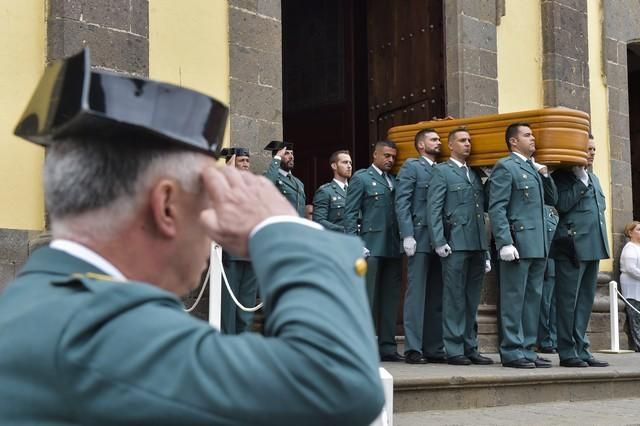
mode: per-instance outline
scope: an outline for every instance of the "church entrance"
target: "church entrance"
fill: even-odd
[[[369,166],[373,142],[386,138],[387,130],[393,126],[427,120],[445,115],[443,2],[439,0],[317,0],[313,2],[282,0],[283,74],[283,138],[295,144],[296,163],[295,174],[303,180],[309,202],[317,187],[332,178],[328,162],[331,153],[339,149],[348,149],[352,154],[355,170]]]
[[[627,51],[629,111],[630,137],[631,169],[632,176],[633,202],[633,217],[636,218],[640,217],[640,43],[629,44]]]

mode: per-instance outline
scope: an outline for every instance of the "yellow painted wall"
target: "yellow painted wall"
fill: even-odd
[[[505,16],[503,16],[497,29],[497,58],[499,89],[499,113],[503,113],[541,108],[543,104],[542,65],[541,5],[539,0],[505,0]]]
[[[150,78],[169,82],[201,91],[229,105],[229,51],[228,28],[228,0],[149,0],[149,48]],[[228,124],[225,136],[225,146],[229,143]]]
[[[44,228],[44,207],[41,170],[45,152],[42,148],[13,136],[13,130],[44,68],[45,54],[45,7],[44,0],[0,1],[0,183],[0,228],[39,230]]]
[[[610,153],[608,123],[608,94],[604,74],[602,32],[603,13],[601,0],[589,0],[588,5],[588,40],[590,95],[590,101],[592,133],[596,142],[596,157],[594,163],[594,172],[599,178],[608,203],[607,227],[609,231],[609,244],[612,249],[612,235],[611,182]],[[610,259],[600,262],[600,270],[611,272],[613,268],[613,263]]]

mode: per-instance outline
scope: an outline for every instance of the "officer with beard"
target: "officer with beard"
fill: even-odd
[[[289,142],[277,141],[271,141],[264,149],[272,152],[273,158],[268,169],[265,171],[264,176],[268,179],[273,182],[286,199],[291,203],[298,213],[299,217],[305,217],[305,207],[306,201],[304,189],[304,184],[296,177],[292,173],[294,166],[294,161],[293,144]]]

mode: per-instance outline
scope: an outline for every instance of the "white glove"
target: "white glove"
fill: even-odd
[[[585,168],[581,166],[573,166],[572,170],[575,176],[586,186],[588,186],[589,179],[588,176],[587,172]]]
[[[444,258],[451,254],[453,252],[452,251],[451,247],[447,244],[444,245],[439,247],[438,246],[435,250],[438,255],[443,258]]]
[[[490,272],[492,268],[491,267],[491,261],[487,259],[486,261],[485,259],[485,266],[484,270],[485,274]]]
[[[510,262],[511,261],[518,260],[519,258],[519,254],[517,250],[514,245],[505,245],[507,246],[503,246],[500,250],[500,259],[504,261]]]
[[[414,237],[405,237],[403,240],[403,247],[405,252],[407,256],[411,257],[415,254],[416,250],[417,243]]]
[[[546,177],[548,177],[548,170],[547,166],[537,163],[533,157],[531,157],[531,160],[534,166],[534,167],[538,172]]]
[[[487,177],[491,177],[490,176],[492,172],[492,167],[486,166],[479,167]]]
[[[364,247],[363,248],[363,257],[366,258],[370,257],[370,250],[368,248]]]

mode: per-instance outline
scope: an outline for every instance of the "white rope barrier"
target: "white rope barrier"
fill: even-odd
[[[253,307],[246,307],[241,303],[240,303],[230,286],[223,266],[221,258],[216,247],[220,246],[212,246],[211,255],[209,266],[207,273],[200,291],[193,305],[189,308],[185,309],[186,312],[192,312],[200,302],[211,276],[211,272],[213,268],[219,269],[226,288],[231,298],[238,308],[246,312],[255,312],[263,307],[263,302]]]
[[[616,288],[617,293],[619,296],[627,305],[629,307],[637,313],[640,314],[640,311],[633,306]]]

